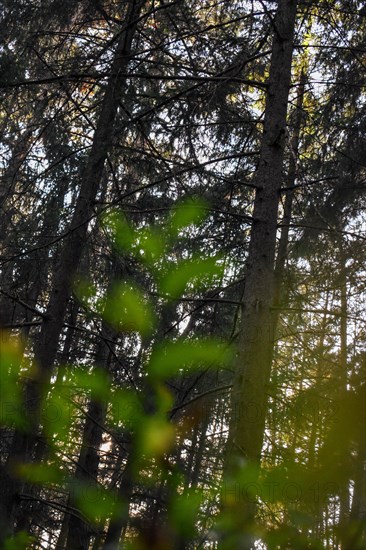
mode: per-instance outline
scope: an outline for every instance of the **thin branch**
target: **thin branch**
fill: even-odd
[[[7,297],[8,298],[12,301],[17,303],[23,307],[30,311],[36,315],[42,317],[43,319],[47,319],[47,315],[43,312],[33,307],[26,303],[18,297],[12,295],[5,291],[1,289],[0,288],[0,293]]]
[[[171,413],[174,413],[188,406],[210,394],[214,393],[221,392],[231,389],[232,385],[233,384],[228,384],[226,385],[214,388],[196,396],[184,403],[175,407],[171,410]]]

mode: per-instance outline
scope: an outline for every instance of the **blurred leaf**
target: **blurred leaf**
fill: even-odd
[[[21,376],[22,348],[19,341],[6,332],[0,332],[1,343],[0,348],[0,425],[6,425],[15,426],[21,429],[25,429],[27,425],[27,421],[24,414],[21,385]],[[32,374],[28,373],[29,377]]]
[[[30,549],[33,545],[32,543],[36,540],[35,537],[29,535],[28,533],[21,531],[15,535],[5,540],[3,550],[25,550]]]
[[[107,229],[111,232],[113,241],[116,246],[124,251],[130,251],[135,241],[135,233],[128,222],[124,214],[117,210],[113,210],[115,211],[110,212],[103,217],[103,222]]]
[[[321,444],[318,451],[318,458],[317,465],[319,470],[319,474],[328,488],[329,493],[339,491],[341,486],[346,486],[354,474],[354,459],[350,450],[364,438],[366,418],[366,386],[361,384],[357,391],[345,391],[339,394],[336,398],[329,402],[329,408],[326,414],[322,415],[323,429],[324,431]]]
[[[162,258],[163,254],[164,255],[166,244],[163,234],[156,229],[152,227],[146,227],[138,231],[137,236],[137,241],[134,246],[136,247],[136,252],[138,251],[140,259],[149,266],[153,266],[156,261]]]
[[[175,441],[175,427],[165,419],[160,416],[154,416],[156,417],[145,418],[139,434],[140,443],[139,447],[142,454],[146,454],[148,456],[160,456],[172,449]]]
[[[84,306],[88,307],[91,299],[95,297],[97,293],[96,287],[89,281],[85,279],[80,279],[74,283],[74,291],[77,297]]]
[[[203,500],[203,495],[197,491],[190,491],[182,495],[176,493],[169,504],[168,517],[177,532],[182,536],[193,538],[195,530],[196,530],[197,516],[201,504]]]
[[[131,428],[143,420],[144,412],[140,401],[135,391],[117,388],[110,396],[111,408],[110,412],[113,422],[119,424],[121,421],[126,427]]]
[[[322,541],[308,535],[306,530],[307,525],[293,523],[286,525],[285,523],[274,529],[269,529],[264,533],[263,538],[267,544],[269,549],[273,550],[282,548],[286,549],[307,550],[324,550],[324,545]],[[300,530],[304,529],[304,533]]]
[[[223,272],[223,265],[218,264],[219,257],[215,257],[203,258],[198,257],[187,260],[184,260],[169,268],[166,274],[161,277],[160,282],[160,290],[172,298],[180,297],[184,292],[189,283],[195,289],[203,288],[212,282],[213,277],[221,276]]]
[[[62,384],[58,383],[51,387],[49,394],[45,396],[42,411],[42,421],[45,433],[51,442],[61,442],[65,444],[70,440],[71,433],[71,429],[75,421],[77,414],[77,410],[75,405],[72,401],[72,386],[67,385],[67,383]]]
[[[169,225],[175,235],[181,230],[193,224],[197,225],[203,221],[207,216],[206,212],[207,208],[207,203],[201,199],[195,198],[188,198],[180,203],[177,207],[173,209],[170,218]]]
[[[162,257],[165,251],[166,243],[166,239],[163,232],[151,226],[146,226],[136,230],[131,227],[124,215],[115,211],[104,217],[104,223],[112,234],[114,243],[121,249],[126,252],[131,253],[138,259],[142,261],[152,268],[154,263]]]
[[[99,525],[100,521],[104,521],[112,515],[116,509],[123,510],[123,503],[118,499],[117,495],[114,491],[105,488],[92,482],[88,483],[79,481],[72,481],[69,485],[69,490],[73,501],[81,512],[91,524]]]
[[[235,509],[240,502],[256,502],[257,498],[261,495],[259,477],[259,468],[258,464],[246,461],[243,459],[239,459],[231,475],[226,477],[221,486],[221,499],[224,504],[225,502],[225,508],[229,511],[229,515],[232,514],[231,507]]]
[[[154,315],[151,305],[138,288],[124,282],[120,282],[114,286],[108,295],[103,314],[104,319],[118,330],[128,332],[138,332],[144,336],[148,335],[152,330],[154,325]]]
[[[181,370],[186,368],[195,369],[205,366],[229,364],[232,354],[228,347],[217,340],[211,339],[200,339],[202,340],[169,342],[165,344],[158,345],[152,352],[147,368],[149,374],[153,377],[159,379],[165,379],[178,374]]]
[[[84,390],[88,395],[90,393],[92,399],[97,399],[104,402],[108,401],[110,390],[110,383],[106,372],[100,369],[96,368],[92,370],[87,368],[74,368],[71,373],[72,379],[72,383],[77,391],[80,392],[80,389]]]
[[[167,414],[171,409],[174,403],[174,398],[172,394],[165,385],[159,384],[156,388],[156,394],[157,404],[159,412],[163,414]]]
[[[63,482],[64,476],[63,472],[54,465],[40,463],[36,464],[26,463],[28,464],[21,464],[16,467],[17,474],[24,480],[31,483],[44,485],[49,484],[59,484]]]

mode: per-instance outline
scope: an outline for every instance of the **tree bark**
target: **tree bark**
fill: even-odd
[[[297,164],[300,135],[303,118],[303,104],[305,89],[306,76],[304,70],[301,73],[294,117],[294,126],[293,133],[290,145],[290,157],[288,173],[286,181],[287,185],[287,189],[285,197],[281,227],[281,232],[275,264],[273,305],[275,309],[272,314],[273,334],[276,333],[281,305],[283,300],[283,280],[288,249],[289,231],[292,214],[292,208],[295,191],[294,185],[295,185],[297,173]]]
[[[111,76],[107,85],[95,131],[87,164],[81,181],[79,193],[72,221],[62,249],[51,292],[46,314],[35,350],[35,356],[38,367],[37,377],[27,386],[25,399],[27,415],[31,422],[30,430],[26,433],[16,433],[13,441],[9,471],[15,463],[31,461],[40,424],[40,409],[41,397],[49,381],[56,356],[61,332],[74,278],[76,274],[87,237],[88,225],[93,212],[94,202],[100,186],[106,158],[112,144],[114,125],[125,82],[128,65],[133,55],[132,45],[142,7],[147,0],[132,0],[127,3],[126,23],[121,31],[111,67]],[[6,520],[12,530],[18,506],[18,495],[21,483],[10,475],[8,486],[2,495],[6,495],[8,515]]]
[[[133,474],[136,457],[133,447],[134,443],[132,442],[130,446],[120,486],[116,495],[122,504],[122,505],[118,510],[113,513],[109,523],[108,528],[103,546],[103,550],[114,550],[119,548],[120,541],[122,534],[127,527],[129,519],[129,508],[130,500],[133,488]]]
[[[242,314],[238,355],[235,371],[231,402],[232,412],[227,449],[225,468],[225,484],[230,483],[246,461],[260,464],[267,404],[267,388],[270,377],[273,337],[271,322],[271,308],[274,296],[274,271],[278,209],[282,179],[283,161],[286,136],[286,121],[292,62],[294,29],[295,25],[297,4],[296,0],[280,0],[274,23],[274,33],[268,91],[266,103],[264,126],[259,165],[255,180],[256,189],[251,236],[246,268],[245,288],[242,303]],[[254,507],[252,503],[243,501],[234,503],[234,508],[239,508],[240,529],[246,521],[250,523],[254,515]],[[238,542],[240,548],[250,548],[253,543]],[[251,410],[250,423],[248,420]]]
[[[99,450],[102,443],[103,433],[103,427],[106,417],[107,404],[95,400],[91,400],[88,407],[88,411],[83,430],[83,439],[77,465],[74,479],[76,484],[86,483],[91,485],[97,487],[97,482],[99,462]],[[75,514],[64,518],[68,525],[68,531],[67,548],[70,550],[87,550],[89,547],[90,538],[92,534],[92,529],[90,525]],[[109,368],[111,350],[102,339],[98,345],[96,360],[96,366],[108,372]],[[112,338],[114,334],[112,330],[106,326],[103,326],[102,336],[108,338]],[[73,502],[72,495],[70,501],[73,508],[78,505]]]
[[[339,362],[340,366],[339,379],[339,386],[340,402],[347,394],[348,367],[347,356],[347,317],[348,313],[347,292],[347,279],[346,260],[342,248],[342,239],[340,234],[339,258],[340,280],[341,307],[340,328],[340,349]],[[345,528],[349,521],[350,504],[349,481],[348,476],[346,481],[341,483],[339,496],[340,500],[339,523],[341,530]],[[345,470],[349,469],[348,465],[351,459],[349,451],[347,449],[346,456],[343,457]],[[341,548],[347,550],[347,546],[341,542]]]

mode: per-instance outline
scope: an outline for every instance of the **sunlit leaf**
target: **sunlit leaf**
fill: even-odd
[[[176,298],[182,295],[189,284],[192,289],[196,289],[203,288],[211,283],[213,278],[221,276],[223,272],[223,265],[218,263],[219,257],[201,258],[197,257],[188,260],[184,260],[169,268],[166,274],[160,278],[160,290],[172,298]]]
[[[170,342],[157,346],[152,353],[147,368],[150,375],[155,378],[162,379],[176,375],[183,369],[196,369],[204,366],[219,365],[223,365],[229,363],[231,359],[231,351],[222,343],[212,339]]]
[[[143,415],[144,413],[142,405],[135,391],[117,388],[110,396],[110,401],[111,405],[110,410],[110,414],[113,422],[117,424],[121,422],[128,428],[131,428],[135,426],[141,421],[143,421]]]
[[[249,462],[239,457],[236,464],[233,464],[233,470],[230,476],[226,476],[222,483],[221,490],[221,501],[225,504],[225,508],[229,510],[229,514],[231,514],[230,507],[234,508],[241,502],[256,502],[261,495],[259,476],[259,469],[258,464]]]
[[[108,399],[110,391],[110,383],[106,372],[100,369],[94,368],[93,370],[81,368],[74,368],[72,374],[72,381],[77,391],[83,390],[90,395],[93,399],[97,399],[101,401],[105,401]]]
[[[198,225],[207,217],[207,203],[201,199],[197,198],[188,198],[180,203],[177,207],[172,210],[169,222],[170,226],[174,233],[176,233],[192,224]]]
[[[103,222],[108,229],[112,235],[112,239],[115,245],[119,248],[124,251],[130,251],[135,240],[135,233],[122,212],[116,210],[111,212],[110,212],[103,217]]]
[[[158,384],[156,388],[156,396],[158,409],[160,413],[166,413],[171,410],[174,402],[174,397],[173,395],[164,384]]]
[[[165,419],[160,416],[156,416],[154,417],[146,418],[140,432],[140,452],[149,456],[160,456],[169,451],[173,447],[175,440],[175,427]]]
[[[151,227],[147,227],[138,231],[137,236],[137,241],[135,245],[136,253],[140,253],[140,259],[148,265],[153,266],[155,261],[160,259],[163,255],[165,250],[166,244],[163,234],[156,229]]]
[[[66,385],[60,384],[52,386],[48,396],[45,397],[42,409],[42,421],[45,433],[51,442],[56,441],[65,443],[70,440],[71,433],[71,429],[74,423],[77,412],[76,407],[72,400],[72,393],[71,388]]]
[[[17,474],[24,480],[31,483],[40,484],[44,485],[47,484],[60,484],[63,480],[64,474],[57,466],[48,464],[38,463],[40,464],[35,463],[31,464],[27,463],[28,464],[21,464],[16,467]]]
[[[92,524],[98,525],[100,521],[104,521],[109,518],[116,509],[123,510],[123,505],[118,498],[117,494],[113,491],[105,488],[92,482],[88,483],[75,480],[69,484],[69,489],[72,500],[80,511],[87,519]]]
[[[171,523],[179,534],[185,536],[192,536],[196,528],[197,516],[201,504],[203,500],[203,494],[198,491],[190,491],[183,494],[175,494],[169,504],[168,516]]]
[[[24,413],[22,400],[21,381],[22,348],[18,340],[11,337],[5,331],[0,334],[1,343],[0,348],[0,425],[13,425],[19,428],[25,428],[27,424],[27,420]]]
[[[74,291],[79,301],[83,303],[87,307],[89,304],[91,299],[95,297],[97,293],[95,286],[89,281],[85,279],[79,279],[74,285]]]
[[[108,295],[103,314],[105,320],[118,330],[128,332],[138,332],[144,336],[150,333],[154,324],[154,315],[151,305],[140,290],[136,287],[126,283],[122,282],[115,285]]]
[[[36,540],[35,537],[31,536],[27,533],[23,531],[17,533],[13,536],[6,539],[4,542],[3,550],[27,550],[32,547],[32,543]]]

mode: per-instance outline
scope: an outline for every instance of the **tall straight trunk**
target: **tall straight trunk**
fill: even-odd
[[[107,404],[92,399],[88,406],[88,411],[83,430],[83,437],[82,444],[78,460],[74,479],[77,484],[85,483],[92,486],[96,485],[96,481],[98,476],[99,460],[100,456],[99,452],[103,437],[103,428],[106,418]],[[82,519],[82,514],[78,515],[74,514],[64,518],[68,525],[68,537],[66,547],[70,550],[88,550],[90,539],[93,530],[89,524]],[[96,356],[96,366],[108,372],[109,370],[111,351],[110,347],[103,339],[111,339],[114,335],[113,330],[103,323],[102,334],[102,338],[98,344]],[[74,503],[71,494],[70,503],[73,508],[77,507],[77,503]]]
[[[359,437],[355,467],[354,478],[354,486],[353,490],[352,505],[350,513],[351,522],[348,548],[353,548],[356,550],[360,550],[366,548],[366,466],[366,431],[363,423],[359,433]],[[364,409],[362,417],[365,418],[365,401],[362,409]],[[364,400],[366,397],[366,391],[364,388],[363,392]]]
[[[126,24],[121,31],[111,67],[111,75],[105,91],[86,168],[81,181],[79,193],[72,221],[62,249],[52,288],[45,318],[35,351],[38,368],[38,377],[26,387],[27,414],[32,424],[27,434],[16,433],[13,442],[11,457],[12,464],[31,460],[39,428],[41,396],[49,381],[56,356],[61,332],[74,278],[76,274],[87,237],[88,224],[93,212],[93,205],[101,183],[106,157],[112,146],[113,130],[120,100],[123,95],[128,65],[133,55],[132,44],[142,7],[146,0],[132,0],[127,3]],[[10,475],[5,490],[1,492],[6,497],[8,514],[7,521],[11,530],[15,519],[18,506],[18,495],[22,485]]]
[[[2,173],[0,179],[0,249],[2,258],[8,257],[8,261],[3,263],[1,267],[1,272],[0,291],[9,292],[14,284],[14,273],[17,266],[16,260],[10,260],[11,256],[16,256],[19,251],[19,247],[14,245],[13,239],[16,238],[11,227],[11,221],[14,214],[14,208],[11,204],[11,200],[15,191],[16,185],[22,174],[22,168],[27,157],[33,136],[33,129],[31,125],[18,138],[14,144],[12,154],[7,167]],[[0,326],[7,325],[14,321],[13,317],[14,309],[18,309],[5,294],[0,294]],[[43,100],[34,115],[35,122],[39,118],[45,105]]]
[[[308,452],[307,463],[307,467],[311,473],[319,470],[319,443],[322,439],[322,430],[324,427],[324,418],[320,418],[318,406],[313,411],[309,437],[307,447]],[[328,322],[328,316],[327,312],[329,308],[329,302],[331,298],[329,291],[325,294],[324,313],[321,320],[319,338],[316,369],[316,384],[320,384],[325,375],[324,370],[324,366],[326,359],[325,341]],[[309,503],[309,514],[313,519],[314,532],[319,539],[324,535],[324,514],[327,507],[322,499],[318,497],[311,503]]]
[[[34,125],[39,124],[43,117],[44,110],[47,105],[47,99],[42,99],[38,104],[33,114],[32,121],[26,130],[17,137],[13,146],[12,153],[7,166],[1,174],[0,181],[0,249],[3,261],[7,257],[8,261],[2,262],[1,271],[0,291],[9,292],[14,284],[14,273],[17,267],[19,260],[11,260],[10,258],[17,255],[20,250],[19,245],[14,245],[14,241],[15,237],[11,222],[16,210],[12,204],[12,200],[17,189],[19,181],[25,176],[24,171],[24,166],[34,138]],[[8,324],[13,320],[13,305],[7,296],[3,294],[0,297],[0,326]],[[19,281],[19,275],[15,278]],[[47,216],[46,221],[44,225],[47,225]],[[42,234],[40,240],[42,240]]]
[[[340,368],[339,377],[339,384],[340,402],[346,396],[347,392],[347,315],[348,311],[347,296],[347,281],[346,258],[342,250],[342,239],[340,234],[340,245],[339,250],[340,258],[339,262],[340,276],[341,309],[340,326],[340,349],[339,364]],[[340,500],[339,523],[341,527],[346,527],[348,522],[350,502],[349,485],[349,480],[348,478],[341,484],[339,496]],[[346,469],[350,459],[349,452],[347,450],[344,459]],[[347,549],[342,543],[341,548]]]
[[[294,124],[293,133],[290,145],[290,157],[288,173],[286,181],[287,187],[284,204],[280,238],[278,248],[275,265],[273,304],[272,322],[273,324],[273,334],[277,333],[276,332],[280,310],[284,296],[283,280],[288,249],[289,231],[292,213],[292,209],[295,192],[295,185],[297,173],[297,165],[299,144],[301,128],[303,117],[303,105],[305,89],[306,76],[304,70],[301,73],[296,104],[296,110],[294,114]]]
[[[117,508],[113,513],[109,523],[104,543],[102,547],[105,550],[117,550],[120,546],[120,540],[127,527],[129,519],[129,515],[130,501],[133,488],[134,472],[134,468],[136,460],[136,453],[134,452],[133,441],[131,445],[129,445],[127,459],[121,482],[116,495],[122,504],[122,506]]]
[[[229,430],[225,468],[225,478],[228,483],[240,470],[240,466],[245,460],[259,464],[263,440],[267,401],[267,388],[270,377],[273,338],[271,328],[271,308],[274,296],[274,270],[279,199],[282,182],[283,159],[286,136],[286,123],[293,51],[293,42],[297,5],[297,0],[280,0],[274,23],[274,35],[262,141],[259,165],[255,180],[256,189],[251,236],[248,255],[242,310],[238,356],[235,371],[231,402],[232,410],[232,417]],[[253,506],[247,502],[237,502],[241,524],[253,517],[254,511]],[[244,414],[245,410],[255,412],[255,417]]]
[[[81,185],[80,190],[68,235],[65,240],[54,282],[47,311],[47,319],[42,328],[36,352],[36,356],[40,369],[47,379],[55,359],[64,317],[73,282],[86,241],[89,221],[93,213],[93,205],[101,183],[106,157],[112,145],[114,123],[126,78],[118,75],[126,73],[128,64],[132,56],[132,43],[143,1],[132,0],[129,5],[125,28],[121,33],[111,69],[111,76],[105,92],[101,110],[94,134],[91,150]]]
[[[194,465],[189,473],[189,480],[191,488],[196,488],[198,484],[199,480],[199,476],[202,466],[204,455],[205,446],[207,441],[207,432],[209,424],[209,416],[207,411],[202,422],[198,443],[196,449],[194,449],[195,453],[194,460],[195,458]]]
[[[0,209],[1,211],[0,226],[1,231],[0,236],[0,240],[6,239],[8,235],[8,226],[12,213],[7,202],[12,199],[15,185],[19,180],[22,171],[22,167],[26,159],[30,149],[34,132],[33,124],[38,122],[42,115],[44,109],[48,101],[41,100],[33,116],[33,122],[23,133],[19,135],[14,144],[11,156],[8,165],[2,174],[0,180]]]
[[[29,266],[29,260],[22,258],[12,261],[7,264],[9,271],[2,274],[1,282],[5,291],[10,290],[9,296],[15,295],[13,299],[5,295],[0,295],[0,319],[10,326],[14,324],[24,325],[22,329],[21,337],[26,341],[29,335],[31,324],[34,318],[34,312],[45,281],[49,267],[48,261],[36,256]],[[45,210],[44,222],[36,243],[41,248],[49,239],[49,235],[56,233],[58,222],[54,215],[54,210],[62,206],[67,186],[61,186],[56,197],[51,198]],[[0,486],[4,488],[4,492],[0,497],[0,502],[3,501],[6,512],[2,512],[0,507],[0,524],[9,525],[7,491],[13,487],[11,478],[8,474],[7,468],[3,468],[3,474],[0,474]],[[18,509],[18,520],[21,525],[25,525],[29,519],[32,503],[28,502],[26,508],[22,510]],[[17,294],[11,287],[14,282],[14,271],[18,271],[17,286],[20,290],[22,300],[30,309],[18,302]],[[9,444],[10,451],[6,453],[11,467],[13,456],[14,443],[19,435],[13,437],[13,444]],[[0,434],[9,433],[9,429],[0,428]],[[44,448],[44,442],[41,438],[38,447]],[[6,529],[0,529],[0,536],[5,535]],[[15,252],[19,252],[18,248]]]
[[[88,408],[88,412],[84,427],[82,446],[77,465],[74,480],[76,484],[86,484],[90,487],[98,487],[96,480],[98,472],[99,462],[99,450],[102,442],[103,432],[103,424],[105,420],[105,414],[106,406],[100,402],[90,401]],[[70,550],[87,550],[93,530],[86,520],[83,520],[81,515],[73,514],[65,517],[64,521],[68,524],[68,534],[66,547]],[[71,495],[69,502],[70,506],[75,510],[75,504]]]

